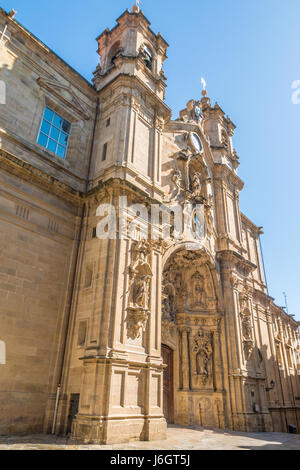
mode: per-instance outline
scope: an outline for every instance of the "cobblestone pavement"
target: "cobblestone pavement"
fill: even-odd
[[[89,445],[84,445],[71,441],[68,438],[45,435],[38,435],[22,437],[0,437],[0,450],[111,450],[200,450],[300,450],[300,435],[296,435],[276,433],[245,433],[215,430],[206,430],[194,427],[188,428],[177,426],[170,426],[168,430],[168,439],[164,441],[146,442],[133,442],[129,444],[122,444],[105,446]]]

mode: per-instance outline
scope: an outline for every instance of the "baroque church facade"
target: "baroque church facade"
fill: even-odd
[[[6,365],[0,365],[0,435],[48,432],[70,433],[73,438],[87,442],[109,443],[166,438],[167,423],[244,431],[270,431],[287,432],[292,425],[300,432],[300,349],[299,324],[269,297],[264,276],[259,240],[261,230],[239,210],[239,195],[244,185],[238,175],[239,158],[232,143],[235,127],[218,104],[212,105],[205,89],[200,100],[191,100],[175,121],[165,101],[166,78],[163,69],[168,44],[160,34],[155,34],[141,11],[137,6],[121,15],[113,29],[106,29],[97,39],[100,58],[92,83],[88,82],[16,20],[14,12],[0,11],[0,78],[6,89],[6,104],[0,104],[0,293],[0,340],[6,344]],[[163,220],[151,218],[150,225],[142,208],[182,206],[187,202],[191,208],[200,207],[202,220],[199,240],[186,234],[165,239]],[[125,234],[117,223],[114,237],[99,237],[99,223],[106,227],[108,208],[113,206],[124,227],[134,223],[135,229]]]

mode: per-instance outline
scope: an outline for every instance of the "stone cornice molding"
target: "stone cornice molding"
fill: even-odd
[[[257,225],[256,225],[242,213],[240,213],[241,218],[242,222],[243,223],[248,227],[258,236],[263,233],[261,229],[262,228],[257,227]]]
[[[227,180],[228,182],[233,184],[237,189],[241,191],[244,187],[244,182],[237,176],[235,172],[226,165],[219,163],[215,163],[214,168],[214,178],[217,180]]]
[[[8,153],[3,150],[0,150],[0,167],[12,174],[38,186],[45,190],[55,194],[60,197],[76,205],[81,206],[83,203],[82,193],[75,190],[51,176],[42,171]]]
[[[221,263],[226,265],[232,269],[235,269],[237,272],[245,277],[248,277],[250,273],[254,272],[257,266],[244,258],[238,253],[231,250],[224,250],[217,253],[217,258]]]
[[[272,301],[275,300],[266,293],[257,289],[254,289],[253,293],[254,293],[253,297],[254,301],[258,302],[259,303],[264,307],[266,308],[270,308]]]
[[[292,317],[292,316],[288,314],[281,308],[274,303],[274,299],[272,299],[272,301],[270,305],[271,309],[271,312],[272,316],[279,316],[281,320],[282,321],[286,323],[287,322],[294,327],[298,329],[300,325],[300,322],[299,322]]]
[[[35,154],[42,159],[43,162],[57,170],[69,176],[75,180],[80,184],[85,185],[85,179],[78,176],[69,170],[66,166],[66,160],[63,160],[54,154],[49,153],[47,150],[37,144],[34,144],[13,133],[10,133],[0,127],[0,138],[2,135],[5,139],[9,139],[24,150],[28,151]],[[3,145],[0,139],[0,149],[6,154],[12,156],[18,160],[22,163],[24,161],[1,148]]]
[[[171,110],[165,103],[165,102],[158,97],[139,77],[133,75],[129,75],[124,73],[120,73],[100,90],[99,89],[98,95],[101,101],[101,95],[105,93],[109,87],[113,91],[122,86],[137,90],[137,84],[143,94],[148,98],[150,102],[156,110],[157,114],[162,116],[166,121],[169,121],[171,117]]]

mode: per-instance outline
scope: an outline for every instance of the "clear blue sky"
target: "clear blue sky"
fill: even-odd
[[[262,239],[270,293],[279,305],[284,305],[283,290],[288,294],[289,311],[300,321],[299,279],[300,257],[299,243],[300,225],[299,211],[300,195],[300,105],[291,104],[292,82],[300,79],[300,0],[192,0],[183,2],[179,0],[143,0],[142,9],[147,18],[151,21],[153,30],[162,34],[170,45],[165,70],[168,80],[166,101],[173,111],[174,118],[190,98],[200,98],[201,88],[200,77],[204,76],[208,84],[208,92],[212,101],[216,100],[237,126],[234,143],[241,160],[239,175],[247,183],[241,195],[241,210],[259,226],[264,226],[265,234]],[[19,11],[16,19],[56,52],[90,81],[97,62],[95,37],[107,27],[114,27],[115,21],[126,8],[131,8],[134,0],[52,0],[48,2],[37,0],[0,0],[1,7],[7,10],[14,8]]]

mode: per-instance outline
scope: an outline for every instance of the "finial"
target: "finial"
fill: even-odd
[[[205,80],[202,76],[201,81],[203,87],[202,94],[203,97],[207,96],[207,92],[206,89],[207,85]]]
[[[141,2],[141,0],[136,0],[136,1],[132,9],[133,14],[134,13],[138,13],[140,12],[140,8],[139,6]]]
[[[17,11],[13,9],[8,13],[8,17],[12,19],[14,19],[17,13]]]

